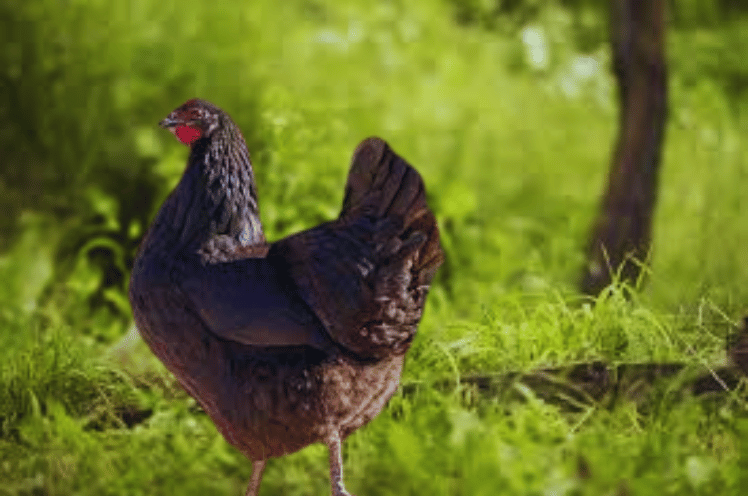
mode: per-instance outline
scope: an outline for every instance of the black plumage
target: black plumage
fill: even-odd
[[[340,441],[377,415],[395,391],[399,383],[404,357],[415,335],[431,280],[443,259],[435,217],[427,206],[423,183],[418,173],[378,138],[367,139],[355,150],[340,218],[270,244],[264,241],[252,168],[244,138],[228,115],[208,102],[191,99],[161,122],[192,148],[182,179],[162,206],[140,246],[132,274],[129,294],[138,328],[148,345],[210,416],[225,439],[255,463],[247,495],[257,495],[265,461],[320,441],[329,445],[332,493],[345,496],[340,455]]]

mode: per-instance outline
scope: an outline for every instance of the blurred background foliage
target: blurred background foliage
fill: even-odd
[[[721,356],[722,338],[748,302],[748,226],[743,185],[748,178],[748,4],[740,0],[669,0],[667,57],[670,71],[670,110],[649,283],[632,303],[607,293],[594,309],[578,305],[575,290],[588,229],[602,191],[617,120],[615,82],[610,73],[606,2],[587,0],[252,1],[211,2],[68,0],[0,0],[0,328],[0,494],[141,494],[145,478],[163,481],[206,479],[181,492],[240,490],[248,467],[216,438],[208,422],[178,401],[169,377],[134,340],[126,286],[135,249],[157,208],[180,177],[187,151],[155,124],[185,99],[200,96],[228,110],[245,133],[256,169],[262,218],[271,240],[337,216],[350,153],[365,135],[380,134],[423,173],[449,258],[437,277],[405,380],[424,380],[435,374],[536,367],[587,359],[716,361]],[[562,444],[546,406],[534,403],[525,410],[473,410],[457,399],[433,394],[411,401],[398,397],[389,417],[353,442],[354,483],[370,494],[390,494],[392,478],[441,494],[483,494],[500,482],[517,494],[611,494],[612,473],[583,488],[570,474],[576,470],[575,448],[589,447],[607,426],[625,423],[630,411],[611,412],[570,445]],[[672,429],[673,415],[648,420],[660,429],[636,446],[625,436],[600,448],[605,457],[616,447],[652,462],[649,474],[677,465],[659,492],[713,493],[740,485],[713,454],[677,448],[688,428]],[[325,454],[314,448],[295,457],[288,473],[270,465],[268,494],[322,493],[325,475],[317,463]],[[422,449],[454,452],[420,472],[409,467],[403,438]],[[128,425],[155,411],[147,430],[132,436],[85,434]],[[531,436],[521,457],[509,444],[517,434],[504,423],[507,415]],[[746,463],[746,453],[720,431],[731,467]],[[627,468],[631,483],[650,490],[645,461]],[[479,448],[498,457],[456,464]],[[446,436],[432,445],[422,432],[429,425]],[[151,450],[152,460],[110,453]],[[535,467],[518,479],[508,470],[529,464]],[[550,448],[552,466],[531,462]],[[402,461],[400,465],[377,462],[383,451]],[[482,474],[499,462],[508,468],[495,477]],[[440,470],[455,474],[449,482],[429,475]],[[458,491],[455,481],[471,478],[473,486]],[[367,474],[383,485],[377,491],[366,484]],[[676,408],[690,412],[710,407],[688,404]],[[181,467],[163,465],[175,453]],[[646,451],[664,445],[664,458]],[[426,411],[424,421],[407,412]],[[157,447],[166,432],[170,445]]]

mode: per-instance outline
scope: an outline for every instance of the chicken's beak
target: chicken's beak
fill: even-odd
[[[172,129],[177,126],[178,122],[173,118],[169,116],[161,121],[159,124],[160,127],[167,129]]]

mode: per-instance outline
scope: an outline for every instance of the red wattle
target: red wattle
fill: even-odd
[[[191,145],[195,141],[201,137],[201,133],[200,129],[184,125],[176,128],[175,133],[178,139],[183,143],[187,145]]]

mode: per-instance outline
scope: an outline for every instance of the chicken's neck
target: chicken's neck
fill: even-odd
[[[162,207],[154,224],[154,229],[168,229],[170,235],[164,237],[152,232],[150,238],[171,239],[175,244],[167,248],[168,252],[183,251],[196,251],[229,250],[233,248],[264,244],[265,239],[260,219],[255,181],[247,147],[241,134],[236,129],[218,130],[211,138],[201,139],[194,143],[185,172],[180,182]]]

